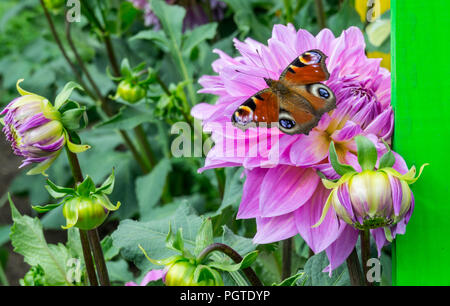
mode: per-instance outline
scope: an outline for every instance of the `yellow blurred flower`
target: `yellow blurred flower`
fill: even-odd
[[[375,52],[368,52],[367,55],[370,58],[381,58],[382,60],[380,64],[380,66],[385,68],[389,70],[391,70],[391,57],[389,53],[385,53],[377,51],[373,51]]]

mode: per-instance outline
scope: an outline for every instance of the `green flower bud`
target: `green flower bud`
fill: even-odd
[[[65,4],[66,1],[64,0],[44,0],[44,4],[45,4],[47,8],[53,10],[53,11],[61,9]]]
[[[76,196],[69,199],[64,203],[63,210],[63,214],[67,221],[67,225],[62,228],[67,229],[73,226],[83,230],[88,230],[95,229],[103,223],[108,215],[110,210],[117,210],[119,205],[115,208],[105,194],[93,194],[88,197],[82,196]]]
[[[195,280],[195,272],[198,266],[190,262],[189,260],[181,259],[168,266],[166,274],[164,280],[165,285],[170,286],[224,286],[223,281],[218,271],[211,268],[208,269],[208,273],[204,273],[204,275],[201,279]]]
[[[137,84],[133,84],[133,83],[127,80],[122,80],[119,84],[117,90],[116,96],[120,97],[124,100],[130,103],[134,103],[140,100],[145,97],[146,94],[146,90],[141,86]]]

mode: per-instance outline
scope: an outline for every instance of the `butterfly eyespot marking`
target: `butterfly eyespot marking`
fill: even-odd
[[[291,129],[296,125],[295,121],[293,121],[289,119],[281,119],[280,118],[279,123],[283,128],[287,129]]]
[[[323,99],[328,100],[333,99],[334,96],[332,92],[328,87],[323,84],[319,83],[314,84],[308,85],[307,90],[314,95]]]
[[[239,125],[245,126],[251,122],[253,117],[253,112],[250,107],[245,106],[241,106],[234,112],[233,117],[233,121]]]
[[[325,89],[323,88],[319,88],[318,91],[320,97],[321,95],[321,97],[326,99],[330,97],[330,96],[329,92]]]
[[[322,56],[318,53],[313,51],[309,51],[302,54],[299,58],[302,63],[306,65],[310,65],[319,63],[321,60]]]

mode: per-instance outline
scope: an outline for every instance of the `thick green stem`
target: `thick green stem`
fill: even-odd
[[[366,286],[371,286],[374,284],[370,282],[369,282],[367,277],[368,269],[367,263],[370,257],[370,233],[369,229],[360,230],[361,255],[362,262],[364,277],[364,279]]]
[[[138,141],[148,160],[151,169],[155,166],[157,162],[154,153],[152,149],[145,133],[142,126],[143,125],[139,125],[134,128],[134,132]]]
[[[243,259],[240,254],[230,247],[224,244],[219,243],[215,243],[206,247],[199,255],[197,259],[198,262],[202,262],[211,252],[216,251],[222,252],[232,259],[236,263],[240,263]],[[262,284],[255,272],[249,267],[242,270],[251,284],[251,285],[256,286],[262,286]]]
[[[91,250],[86,231],[80,229],[80,237],[86,269],[91,286],[98,286],[97,276],[96,275],[95,270],[92,259]],[[79,163],[77,156],[66,147],[66,150],[68,159],[72,174],[74,179],[75,185],[83,181],[83,175]]]
[[[292,238],[288,238],[282,242],[283,246],[282,263],[283,261],[282,272],[282,280],[283,280],[291,276],[292,258]]]
[[[363,286],[364,282],[363,277],[361,270],[361,268],[356,250],[356,248],[354,248],[352,252],[349,256],[346,261],[350,278],[351,285],[354,286]]]
[[[86,231],[81,229],[79,230],[80,234],[80,237],[84,260],[85,258],[85,264],[88,276],[89,281],[91,286],[98,286],[98,282],[96,277],[95,270],[92,259],[91,251]]]
[[[93,252],[94,258],[96,265],[100,283],[103,286],[110,286],[110,284],[108,272],[104,258],[104,256],[99,237],[97,229],[93,229],[88,231],[88,235],[91,246]]]

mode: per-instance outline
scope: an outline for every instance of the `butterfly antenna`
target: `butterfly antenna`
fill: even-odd
[[[258,49],[256,49],[256,51],[259,57],[260,61],[266,72],[268,80],[269,78],[270,80],[270,75],[266,66],[265,65],[263,59],[262,61],[262,56],[260,54]]]

